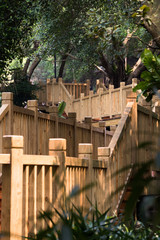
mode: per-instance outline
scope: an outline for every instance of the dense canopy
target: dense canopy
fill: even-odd
[[[21,77],[30,79],[34,71],[38,65],[48,70],[47,66],[50,66],[48,71],[52,76],[54,75],[53,64],[56,58],[56,66],[58,70],[58,77],[69,78],[72,82],[73,78],[82,79],[86,73],[94,74],[96,69],[105,79],[106,83],[113,83],[117,88],[122,80],[130,84],[132,77],[140,77],[141,72],[146,68],[139,58],[144,49],[147,48],[158,54],[160,46],[160,32],[159,17],[160,9],[158,0],[151,1],[135,0],[120,0],[116,1],[110,0],[59,0],[55,1],[51,0],[27,0],[23,1],[15,0],[11,1],[7,0],[1,1],[0,22],[1,39],[0,37],[0,76],[2,80],[5,77],[7,72],[11,69],[10,62],[14,59],[20,63],[19,68],[21,68]]]

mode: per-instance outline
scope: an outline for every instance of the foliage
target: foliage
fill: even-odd
[[[4,1],[0,0],[0,30],[1,34],[0,43],[0,79],[2,79],[6,73],[6,68],[11,61],[17,57],[21,59],[25,54],[26,56],[26,49],[28,49],[31,43],[30,39],[32,32],[33,25],[36,19],[36,12],[37,8],[36,5],[36,1],[27,0],[25,1],[15,0],[9,1],[11,0],[6,0]]]
[[[35,29],[36,38],[42,42],[42,49],[43,53],[53,56],[56,52],[60,56],[66,53],[71,53],[75,57],[74,61],[69,55],[67,61],[69,60],[69,66],[73,65],[74,73],[71,71],[73,78],[77,78],[79,75],[79,68],[87,70],[91,69],[95,69],[95,64],[104,66],[100,60],[101,52],[107,57],[107,60],[111,66],[113,76],[116,71],[120,72],[116,64],[123,65],[123,59],[126,54],[126,50],[123,46],[123,41],[127,35],[127,30],[132,31],[135,27],[132,16],[133,11],[139,8],[142,2],[136,1],[129,1],[127,2],[123,0],[115,1],[93,1],[79,0],[76,5],[74,0],[66,1],[56,1],[56,2],[48,0],[47,2],[42,0],[40,1],[41,17]],[[122,58],[120,64],[118,58]],[[133,53],[133,44],[132,46],[132,55]],[[107,73],[109,69],[105,69]]]
[[[66,106],[66,103],[63,101],[59,103],[58,108],[58,116],[62,118],[65,118],[63,116],[64,110]]]
[[[20,78],[18,82],[13,82],[9,84],[9,85],[4,88],[4,91],[9,92],[13,92],[13,101],[15,105],[24,107],[26,105],[27,101],[28,100],[37,99],[36,95],[36,91],[40,88],[39,87],[37,84],[33,84],[30,82],[29,82],[27,78]]]
[[[45,211],[40,212],[40,219],[45,221],[46,227],[38,232],[34,237],[30,237],[29,239],[36,240],[50,239],[73,240],[89,239],[96,240],[104,239],[123,240],[127,239],[135,240],[133,239],[142,240],[158,240],[160,232],[158,230],[155,232],[150,229],[151,228],[146,227],[141,223],[131,224],[133,226],[127,227],[122,220],[120,220],[115,217],[108,217],[108,211],[102,213],[98,210],[97,205],[95,207],[91,205],[91,207],[86,215],[84,216],[83,210],[74,206],[69,210],[65,210],[59,211],[56,209]],[[60,222],[57,223],[52,220],[52,216],[58,215]]]
[[[141,77],[144,81],[140,82],[133,90],[135,92],[140,89],[142,91],[140,95],[144,95],[146,97],[146,101],[150,101],[152,98],[160,88],[160,56],[154,55],[150,50],[146,49],[145,49],[141,56],[141,59],[147,70],[142,72]]]

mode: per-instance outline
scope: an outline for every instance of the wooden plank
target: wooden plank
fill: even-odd
[[[40,166],[36,169],[38,170],[37,173],[37,191],[36,189],[37,193],[37,211],[36,215],[39,216],[40,212],[40,211],[44,211],[45,209],[45,166]],[[37,220],[37,230],[44,229],[44,220],[40,219],[41,220]]]
[[[0,154],[0,164],[10,164],[10,154]]]
[[[13,112],[22,114],[27,115],[34,116],[34,112],[32,110],[25,108],[24,108],[14,105],[13,108]]]
[[[89,163],[89,160],[87,159],[83,159],[72,157],[66,157],[66,166],[69,167],[69,166],[76,167],[88,167]]]
[[[46,166],[45,169],[45,210],[54,210],[52,209],[53,203],[53,168],[54,170],[57,168],[50,166]],[[51,226],[52,226],[51,222],[50,225]]]
[[[23,153],[23,138],[18,136],[5,136],[3,139],[3,147],[4,147],[3,151],[6,153],[10,152],[11,156],[11,164],[9,165],[3,165],[3,171],[4,169],[2,176],[3,185],[2,192],[3,197],[2,202],[2,231],[8,233],[10,237],[6,236],[5,235],[4,239],[16,240],[17,239],[16,235],[22,236],[22,193],[23,185],[22,187],[23,177],[23,168],[21,160],[21,157]]]
[[[107,126],[118,125],[118,124],[120,120],[120,118],[116,118],[118,119],[114,119],[102,120],[105,121],[105,126]],[[93,126],[98,128],[99,126],[99,122],[94,122],[96,123],[92,123]]]
[[[104,160],[93,160],[93,168],[107,169],[108,167],[108,161]]]
[[[28,233],[29,231],[28,226],[29,222],[28,224],[29,218],[28,214],[29,208],[28,210],[29,198],[29,166],[27,166],[24,168],[23,175],[23,212],[24,214],[22,222],[23,220],[23,236],[28,237]]]
[[[59,160],[56,156],[40,155],[36,156],[38,155],[23,155],[22,158],[23,165],[43,165],[48,166],[46,165],[51,166],[58,166],[60,165],[60,161]]]

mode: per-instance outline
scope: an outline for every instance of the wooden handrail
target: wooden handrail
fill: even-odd
[[[2,121],[2,120],[8,112],[9,110],[9,105],[7,104],[3,104],[0,109],[0,121]]]
[[[0,164],[10,164],[10,154],[0,154]]]
[[[57,157],[53,156],[43,155],[39,155],[37,159],[37,155],[23,155],[22,158],[23,165],[35,165],[33,166],[37,165],[52,166],[59,166],[60,164],[59,159]]]
[[[111,141],[109,145],[109,148],[111,148],[111,155],[112,155],[116,146],[120,140],[124,129],[127,123],[127,119],[129,119],[129,116],[130,114],[134,103],[133,102],[129,102],[128,104],[127,102],[127,105],[121,118],[115,132],[114,131],[113,139],[112,137]]]

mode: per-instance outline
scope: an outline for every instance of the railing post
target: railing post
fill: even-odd
[[[56,208],[60,207],[64,208],[65,204],[66,194],[66,169],[65,165],[66,153],[66,139],[60,138],[53,138],[49,139],[49,155],[54,156],[55,156],[59,159],[60,163],[59,167],[57,169],[55,174],[54,175],[54,188],[53,195],[54,203]]]
[[[114,89],[114,85],[109,85],[109,99],[110,113],[109,111],[110,119],[112,117],[113,113],[113,108],[112,95],[112,90]]]
[[[98,147],[98,159],[99,161],[103,161],[107,162],[107,172],[103,173],[106,174],[106,180],[107,184],[105,183],[103,183],[107,185],[107,189],[106,187],[103,198],[101,204],[104,204],[104,209],[110,208],[111,206],[110,200],[111,194],[111,167],[108,165],[112,164],[110,162],[110,155],[111,149],[108,147]],[[103,184],[102,182],[101,184]]]
[[[8,104],[9,106],[9,122],[6,134],[11,134],[9,135],[13,134],[13,93],[9,92],[3,92],[2,95],[2,105],[4,104]]]
[[[93,144],[85,143],[80,143],[78,147],[78,157],[82,159],[84,158],[89,160],[88,171],[87,176],[87,180],[86,185],[89,184],[91,184],[93,181]],[[86,190],[86,194],[91,202],[93,201],[92,194],[92,188],[90,188],[87,192]],[[87,206],[89,206],[88,203]]]
[[[84,93],[80,93],[80,121],[84,120],[83,119],[83,103]]]
[[[87,117],[89,116],[85,117],[84,122],[85,123],[89,125],[90,129],[90,143],[92,143],[93,139],[92,141],[93,137],[92,124],[92,117]]]
[[[103,114],[102,111],[102,103],[103,105],[102,101],[101,97],[102,98],[101,94],[102,96],[103,90],[101,87],[102,86],[100,86],[97,91],[98,97],[98,102],[99,102],[97,107],[98,109],[98,113],[97,117],[100,118],[101,118],[102,114]]]
[[[90,87],[90,80],[88,78],[86,82],[87,82],[86,97],[87,96],[89,95]]]
[[[34,140],[34,144],[32,154],[38,154],[38,104],[37,100],[28,100],[27,103],[27,108],[33,111],[34,111],[34,126],[32,135]]]
[[[110,155],[110,148],[108,147],[98,147],[98,160],[108,160],[108,158]]]
[[[92,100],[93,94],[93,90],[89,91],[89,104],[88,113],[92,118],[93,116],[93,112],[94,112],[92,108]]]
[[[123,93],[123,89],[125,86],[125,82],[120,82],[120,95],[119,99],[120,103],[119,101],[120,107],[120,111],[122,116],[124,109],[123,105],[124,106],[123,102],[124,104]]]
[[[56,106],[52,106],[51,108],[50,106],[48,110],[50,115],[54,117],[55,121],[55,129],[54,127],[55,134],[55,138],[58,138],[58,107]]]
[[[73,142],[74,156],[77,157],[78,155],[78,143],[77,139],[78,141],[77,136],[77,129],[76,116],[76,112],[69,112],[68,114],[68,118],[72,120],[74,123],[74,137],[73,141],[75,142]]]
[[[22,162],[23,148],[23,136],[15,136],[7,135],[3,137],[3,153],[10,153],[10,161],[11,161],[9,165],[3,165],[2,170],[2,183],[3,181],[2,194],[3,197],[2,202],[2,232],[5,232],[7,235],[3,238],[6,240],[15,240],[22,236],[22,202],[23,180],[23,166]]]
[[[52,105],[53,107],[56,101],[55,93],[56,91],[56,87],[57,83],[56,82],[56,78],[53,78],[52,81],[52,94],[51,92],[52,96]]]
[[[106,147],[106,122],[104,121],[100,121],[99,123],[99,127],[103,129],[104,133],[104,147]]]
[[[52,95],[51,97],[52,91],[52,81],[49,79],[47,79],[46,88],[46,98],[47,102],[46,100],[46,105],[50,105],[50,104],[52,101]]]
[[[134,104],[132,108],[131,124],[132,132],[131,131],[132,139],[132,149],[136,149],[133,151],[132,152],[132,156],[131,163],[137,163],[138,159],[138,150],[137,152],[138,148],[138,109],[136,100],[137,98],[137,94],[133,92],[131,92],[127,97],[127,103],[130,102],[134,102]]]

